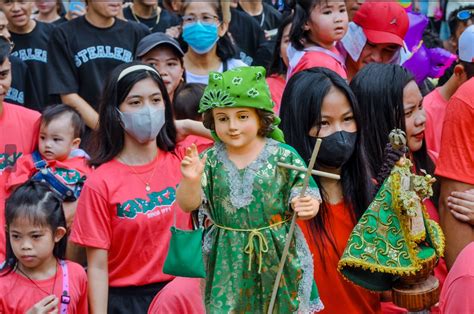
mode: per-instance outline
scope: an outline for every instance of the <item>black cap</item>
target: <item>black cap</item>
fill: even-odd
[[[136,55],[137,57],[141,57],[147,53],[154,48],[161,45],[165,44],[170,45],[175,48],[180,56],[183,57],[184,53],[178,42],[173,38],[165,34],[166,33],[157,32],[148,35],[141,39],[137,46]]]

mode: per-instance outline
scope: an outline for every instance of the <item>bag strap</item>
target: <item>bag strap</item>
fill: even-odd
[[[69,295],[69,279],[67,266],[65,261],[60,259],[59,263],[61,267],[63,275],[62,286],[62,293],[60,301],[61,303],[60,312],[61,314],[65,314],[67,313],[68,303],[69,305],[71,299]]]
[[[35,151],[32,155],[35,167],[39,172],[33,176],[34,180],[42,181],[46,181],[50,186],[52,188],[61,195],[63,199],[67,197],[71,197],[75,195],[73,190],[69,188],[69,187],[59,180],[48,165],[47,161],[42,158],[38,151]]]
[[[40,151],[35,151],[32,155],[33,160],[35,168],[39,171],[40,171],[43,169],[47,168],[47,162],[44,160],[42,158],[39,152]]]

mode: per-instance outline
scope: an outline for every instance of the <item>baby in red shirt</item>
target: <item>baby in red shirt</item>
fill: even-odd
[[[45,181],[56,192],[57,196],[67,202],[75,201],[79,195],[86,176],[91,173],[91,168],[87,164],[87,154],[82,150],[78,148],[81,141],[81,135],[84,129],[84,122],[78,113],[70,107],[63,104],[48,107],[44,110],[41,120],[37,151],[30,155],[26,155],[18,160],[16,168],[8,177],[6,187],[10,190],[31,178],[38,181]]]

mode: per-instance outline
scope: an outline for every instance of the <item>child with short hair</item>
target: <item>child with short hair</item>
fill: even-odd
[[[336,44],[343,38],[347,31],[348,25],[348,16],[345,1],[298,0],[295,0],[295,7],[290,35],[290,45],[288,49],[289,66],[288,73],[288,79],[294,74],[305,69],[316,67],[323,67],[331,69],[345,79],[347,79],[347,72],[343,55],[337,49]]]
[[[47,182],[56,193],[58,197],[66,201],[75,201],[80,194],[80,191],[87,175],[91,174],[91,169],[87,164],[87,154],[79,148],[84,127],[84,122],[78,113],[72,108],[63,104],[48,107],[44,110],[41,120],[39,136],[38,150],[31,155],[27,155],[19,159],[16,165],[16,170],[9,175],[6,185],[7,189],[11,189],[31,178],[34,180]]]
[[[41,182],[29,181],[16,189],[7,200],[5,212],[7,233],[6,250],[6,261],[0,269],[0,313],[49,313],[53,312],[70,313],[88,313],[87,290],[87,280],[85,272],[81,266],[75,263],[64,260],[67,242],[66,222],[61,201],[54,194],[47,185]]]
[[[195,145],[187,148],[186,155],[181,164],[182,179],[176,194],[178,203],[184,211],[190,212],[202,205],[202,210],[213,223],[207,230],[204,246],[207,254],[207,274],[205,296],[206,311],[210,313],[262,313],[267,312],[283,249],[289,228],[293,209],[299,219],[310,219],[318,213],[320,202],[319,189],[311,178],[306,197],[297,197],[303,187],[304,173],[280,167],[276,163],[281,162],[299,167],[305,167],[305,163],[293,148],[283,143],[283,134],[277,126],[280,120],[273,112],[273,104],[265,78],[265,69],[261,67],[240,67],[223,73],[211,72],[209,76],[209,84],[200,103],[200,112],[204,112],[204,125],[212,131],[217,143],[206,152],[201,160]],[[295,237],[291,241],[288,258],[283,269],[283,277],[280,283],[275,305],[276,313],[310,313],[323,308],[313,280],[313,264],[310,252],[300,228],[296,227]]]

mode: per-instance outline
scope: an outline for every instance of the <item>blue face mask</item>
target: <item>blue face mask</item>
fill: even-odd
[[[204,54],[210,51],[219,39],[218,34],[218,27],[215,23],[203,24],[200,22],[193,23],[184,25],[183,30],[183,38],[186,43],[198,54]]]

